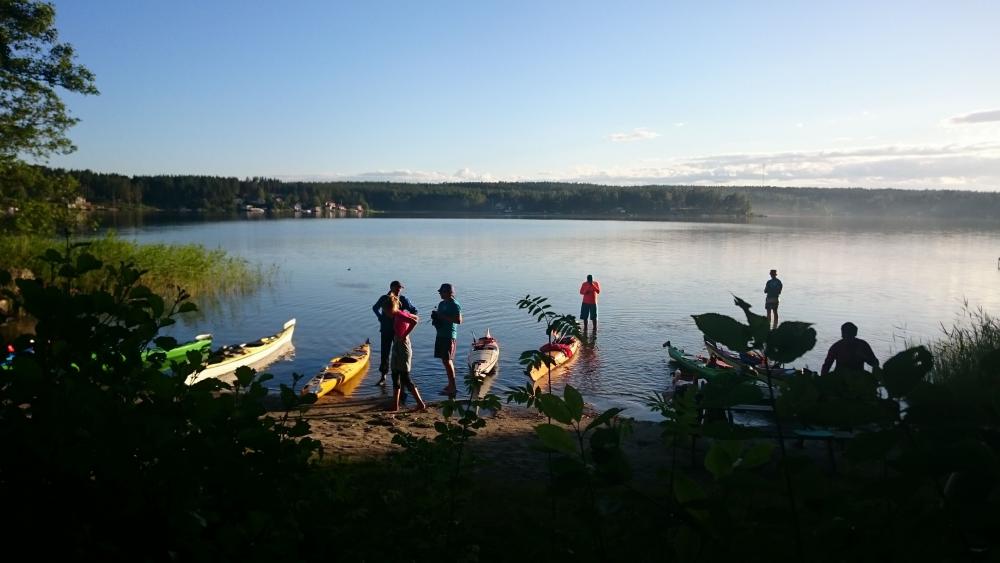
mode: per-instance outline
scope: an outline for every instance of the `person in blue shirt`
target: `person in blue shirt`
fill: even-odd
[[[778,327],[778,314],[779,296],[783,288],[782,283],[777,277],[777,271],[773,269],[769,272],[771,278],[765,283],[764,292],[766,296],[765,303],[765,309],[767,314],[767,318],[771,325],[772,330]]]
[[[437,331],[434,348],[434,357],[441,359],[448,379],[448,384],[440,393],[451,396],[457,394],[457,389],[454,362],[453,362],[456,351],[457,331],[457,325],[463,322],[461,306],[459,302],[454,299],[454,289],[450,283],[443,283],[438,291],[442,300],[431,314],[432,323]]]
[[[400,281],[393,280],[390,284],[390,291],[386,294],[382,295],[372,307],[372,309],[380,323],[380,358],[379,371],[381,376],[376,385],[386,385],[386,376],[389,370],[389,357],[394,336],[393,317],[390,313],[393,309],[394,301],[398,302],[398,308],[416,315],[418,311],[401,292],[404,288]]]

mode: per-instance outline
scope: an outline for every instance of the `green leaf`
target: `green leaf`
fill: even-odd
[[[187,313],[196,311],[198,310],[198,306],[191,302],[185,302],[180,304],[178,308],[178,313]]]
[[[584,401],[582,395],[575,388],[568,384],[567,384],[564,391],[564,398],[569,414],[573,420],[579,422],[582,417],[584,405]]]
[[[705,468],[718,480],[731,474],[736,464],[741,443],[732,441],[718,440],[712,444],[707,453],[705,459]]]
[[[550,449],[571,455],[577,454],[577,447],[571,434],[563,428],[552,424],[541,424],[535,427],[535,432],[541,440],[544,445]]]
[[[177,347],[178,343],[176,339],[172,337],[168,336],[161,336],[163,337],[158,337],[154,340],[154,344],[159,348],[166,350],[170,350]]]
[[[569,409],[564,401],[559,397],[553,394],[545,393],[538,397],[538,403],[539,409],[543,414],[552,418],[564,424],[569,424],[573,421]]]
[[[603,424],[607,423],[624,410],[625,409],[614,407],[602,413],[588,424],[586,428],[588,431]]]
[[[720,343],[737,352],[744,352],[750,350],[749,341],[752,336],[750,328],[730,317],[715,313],[708,313],[699,315],[692,315],[698,328],[704,334],[705,338]]]
[[[880,373],[881,382],[892,397],[897,398],[903,397],[912,390],[914,386],[924,379],[933,367],[933,356],[924,346],[917,346],[906,350],[895,355],[886,362]]]
[[[787,321],[781,323],[777,328],[768,334],[765,352],[767,359],[781,363],[789,363],[799,358],[807,352],[815,347],[816,341],[816,331],[812,328],[810,323],[795,321]]]
[[[751,337],[753,341],[753,348],[758,349],[762,349],[767,339],[770,328],[770,324],[767,317],[750,312],[751,305],[739,297],[734,295],[734,303],[744,311],[750,331]]]
[[[739,467],[746,469],[754,468],[770,462],[772,453],[775,447],[774,443],[762,442],[754,445],[744,451],[738,463]]]
[[[104,264],[90,253],[82,253],[77,259],[76,267],[77,271],[81,274],[91,271],[100,269]]]

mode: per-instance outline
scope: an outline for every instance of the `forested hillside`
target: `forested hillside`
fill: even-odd
[[[298,204],[309,209],[331,201],[377,211],[427,213],[547,213],[644,217],[675,216],[710,216],[745,217],[751,214],[844,217],[882,217],[993,220],[1000,215],[1000,193],[942,190],[861,189],[749,187],[672,186],[659,185],[625,186],[548,182],[418,184],[383,182],[289,182],[266,178],[233,178],[202,176],[129,176],[81,171],[67,171],[79,181],[80,194],[94,204],[121,208],[142,207],[169,210],[233,211],[248,203],[271,210],[289,209]]]
[[[81,195],[93,203],[118,207],[143,206],[168,210],[190,209],[195,210],[228,211],[246,203],[270,209],[292,208],[296,204],[309,208],[331,201],[349,205],[362,205],[367,209],[392,212],[487,213],[507,212],[518,213],[604,214],[641,216],[698,215],[747,216],[751,210],[746,195],[712,187],[652,186],[623,187],[588,184],[522,182],[518,183],[461,183],[427,184],[376,182],[284,182],[276,179],[254,178],[245,179],[199,176],[128,176],[80,171],[70,171],[79,181]]]

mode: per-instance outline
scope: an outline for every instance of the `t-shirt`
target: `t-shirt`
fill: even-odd
[[[406,338],[415,327],[416,323],[415,317],[407,311],[401,309],[396,314],[394,318],[393,332],[396,338]]]
[[[859,371],[864,370],[864,364],[875,365],[879,363],[870,346],[866,341],[856,338],[843,338],[832,345],[821,369],[821,373],[827,373],[832,364],[836,361],[836,369],[849,369]]]
[[[372,308],[380,322],[380,332],[387,334],[393,333],[394,329],[394,320],[391,315],[386,314],[391,307],[391,297],[387,294],[383,294],[377,301]],[[405,296],[398,295],[400,309],[408,311],[413,314],[418,314],[417,310]]]
[[[781,292],[783,288],[782,282],[776,278],[771,278],[765,285],[764,292],[768,298],[777,299]]]
[[[600,286],[599,282],[595,281],[593,282],[585,282],[581,285],[580,292],[583,296],[583,304],[596,304],[600,290]]]
[[[444,338],[457,339],[458,328],[456,323],[445,321],[439,317],[436,323],[437,335],[438,338]],[[446,299],[441,301],[437,308],[438,313],[452,318],[457,318],[461,313],[461,305],[457,300],[451,299]]]

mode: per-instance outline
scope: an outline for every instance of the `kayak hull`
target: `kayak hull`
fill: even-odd
[[[335,389],[342,390],[349,386],[368,366],[370,361],[371,349],[370,343],[366,341],[345,354],[331,359],[323,370],[304,385],[301,391],[303,395],[315,393],[318,397],[322,397]]]
[[[246,366],[260,368],[265,367],[278,358],[287,348],[291,343],[295,326],[295,319],[291,319],[284,324],[282,331],[270,336],[266,337],[254,342],[224,347],[211,355],[204,370],[191,374],[184,382],[190,386],[205,380],[230,374],[240,367]]]

